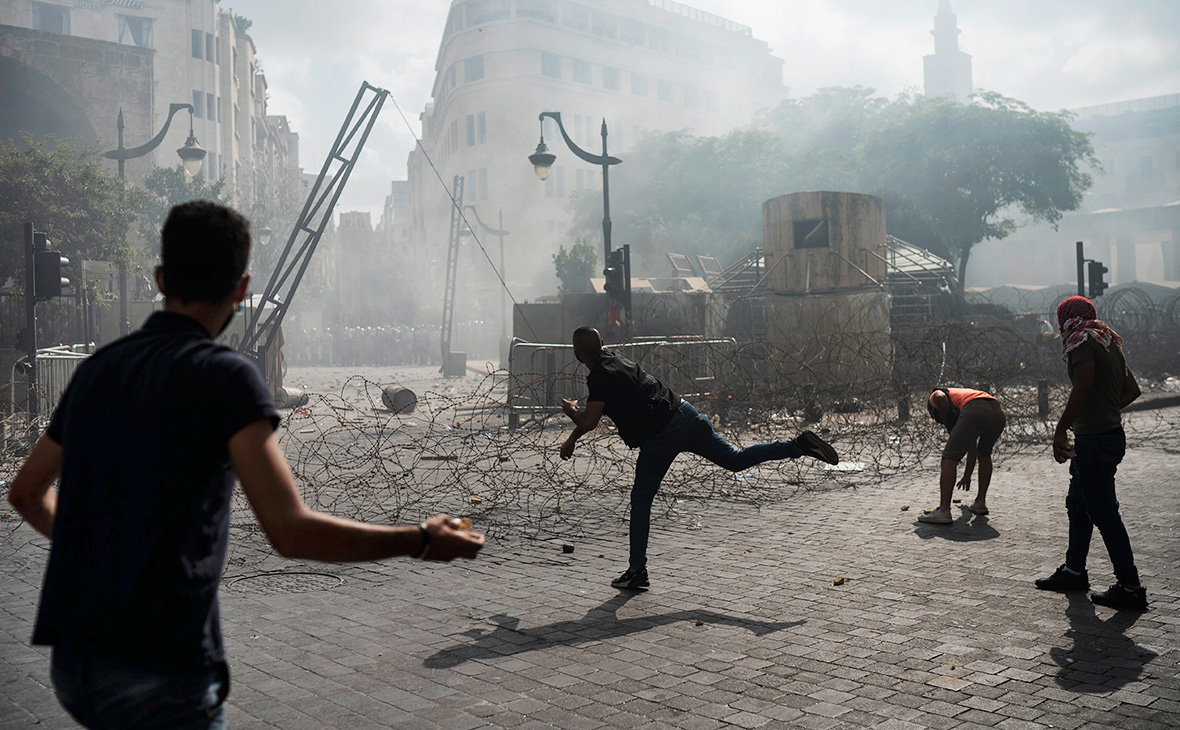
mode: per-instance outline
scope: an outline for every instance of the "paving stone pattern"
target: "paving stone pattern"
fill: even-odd
[[[1049,574],[1064,559],[1066,470],[1044,453],[1007,459],[999,449],[988,517],[975,517],[958,503],[953,527],[918,524],[916,515],[936,502],[936,464],[860,489],[802,494],[788,503],[757,509],[720,503],[692,509],[703,524],[696,530],[665,520],[653,528],[650,592],[616,592],[608,583],[625,567],[626,527],[621,515],[602,516],[597,539],[578,539],[569,555],[558,541],[490,543],[480,561],[441,566],[403,560],[347,567],[290,563],[262,553],[246,557],[222,587],[222,613],[233,678],[228,714],[230,728],[448,729],[759,728],[1001,729],[1180,728],[1180,510],[1176,496],[1179,450],[1171,443],[1132,449],[1119,472],[1119,494],[1152,609],[1141,614],[1095,607],[1084,595],[1037,592],[1032,580]],[[10,517],[0,524],[0,728],[74,728],[48,686],[48,651],[28,645],[48,543]],[[1097,532],[1088,566],[1095,588],[1114,581]]]

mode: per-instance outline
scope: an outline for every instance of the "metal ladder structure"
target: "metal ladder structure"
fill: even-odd
[[[389,92],[362,81],[361,87],[300,213],[263,293],[260,304],[247,314],[245,333],[238,349],[256,362],[270,386],[273,375],[267,368],[267,355],[274,343],[288,308],[327,226],[331,220],[334,209]]]
[[[462,215],[465,178],[456,174],[453,182],[449,245],[448,249],[441,331],[441,373],[446,377],[463,374],[455,372],[451,365],[451,348],[456,292],[457,271],[460,254],[460,239],[465,223]]]

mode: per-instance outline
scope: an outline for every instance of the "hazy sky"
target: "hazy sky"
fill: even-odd
[[[285,114],[300,135],[302,167],[317,173],[363,80],[391,92],[336,211],[369,210],[376,226],[391,180],[406,178],[406,159],[419,129],[418,116],[430,98],[437,49],[451,0],[223,0],[223,6],[254,20],[251,30],[270,87],[270,114]],[[974,86],[1020,99],[1039,109],[1056,110],[1180,92],[1180,0],[950,0],[958,19],[960,49],[972,55]],[[940,0],[698,0],[687,4],[752,27],[754,37],[768,42],[773,54],[785,60],[784,81],[793,97],[805,96],[822,87],[865,85],[890,98],[907,89],[922,89],[922,57],[934,51],[930,30]]]

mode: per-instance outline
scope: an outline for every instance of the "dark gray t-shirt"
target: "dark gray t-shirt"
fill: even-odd
[[[102,349],[80,365],[53,416],[46,435],[64,448],[52,545],[32,642],[77,648],[153,665],[182,666],[224,661],[216,594],[226,555],[233,476],[228,453],[229,438],[258,419],[269,419],[276,428],[279,418],[256,367],[242,355],[215,342],[197,321],[176,313],[155,312],[142,328]]]
[[[1075,380],[1075,368],[1079,362],[1090,361],[1094,363],[1094,375],[1093,388],[1082,410],[1072,424],[1075,435],[1087,435],[1105,432],[1121,426],[1120,398],[1125,380],[1126,364],[1120,345],[1112,343],[1108,350],[1091,337],[1087,337],[1080,345],[1068,353],[1067,368],[1071,383]]]

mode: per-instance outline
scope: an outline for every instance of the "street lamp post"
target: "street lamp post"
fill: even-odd
[[[484,233],[499,236],[499,273],[501,280],[500,296],[501,304],[500,368],[506,367],[507,361],[506,344],[508,340],[507,329],[508,314],[507,310],[504,236],[511,234],[503,228],[503,216],[502,207],[499,211],[499,229],[494,229],[482,221],[474,205],[466,205],[465,209],[470,210]]]
[[[602,155],[594,155],[582,149],[570,139],[562,123],[560,112],[542,112],[539,116],[541,127],[541,138],[534,154],[529,156],[529,161],[533,164],[536,175],[542,181],[548,178],[556,158],[545,145],[543,134],[544,130],[543,123],[546,117],[554,119],[566,144],[577,157],[591,164],[601,165],[603,180],[603,203],[604,207],[603,228],[605,261],[609,261],[612,249],[611,242],[611,224],[609,202],[609,166],[619,164],[622,160],[608,155],[607,148],[608,129],[604,118],[601,127]]]
[[[163,142],[175,114],[186,109],[190,116],[190,126],[189,135],[184,145],[177,150],[185,173],[190,180],[200,171],[206,151],[200,147],[193,132],[192,117],[194,109],[191,104],[171,103],[168,116],[160,132],[148,142],[140,146],[128,149],[124,147],[124,122],[122,109],[120,109],[117,121],[117,149],[106,152],[104,157],[118,161],[118,172],[121,179],[125,181],[125,161],[145,156],[156,148]],[[126,263],[121,261],[119,265],[120,283],[120,335],[126,335],[130,333],[129,311],[127,297],[127,274]]]

